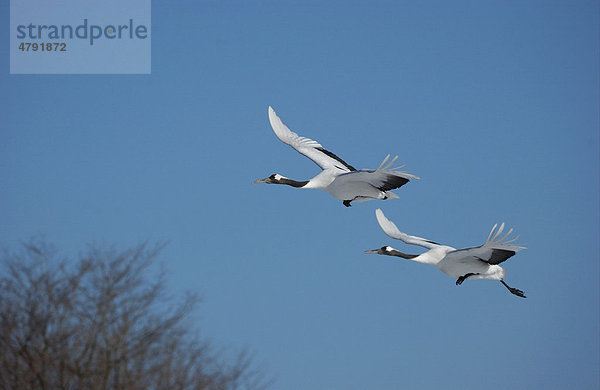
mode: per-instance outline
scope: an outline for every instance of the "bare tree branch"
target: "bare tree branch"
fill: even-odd
[[[57,261],[55,252],[46,243],[32,242],[24,243],[22,253],[14,254],[5,253],[1,259],[6,271],[0,279],[0,389],[113,389],[117,390],[160,389],[194,390],[215,389],[259,389],[268,386],[260,370],[253,369],[252,357],[244,350],[234,362],[228,363],[214,353],[208,343],[200,340],[193,329],[186,325],[186,319],[200,301],[196,295],[188,295],[176,302],[167,298],[162,275],[150,280],[148,275],[162,246],[150,248],[145,243],[127,251],[91,247],[77,262]]]

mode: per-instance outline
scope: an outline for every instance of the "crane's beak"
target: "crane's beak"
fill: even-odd
[[[365,250],[364,253],[369,254],[379,254],[379,249],[376,249],[372,250]]]
[[[252,182],[253,184],[260,183],[268,183],[270,178],[268,177],[269,178],[260,179],[262,180],[257,180]]]

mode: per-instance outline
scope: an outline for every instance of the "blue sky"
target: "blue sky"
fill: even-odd
[[[143,241],[170,241],[162,255],[172,294],[198,290],[204,297],[195,325],[219,347],[247,346],[275,379],[273,389],[523,388],[536,389],[597,389],[599,382],[599,68],[599,6],[595,1],[317,2],[181,2],[152,3],[152,75],[9,75],[9,28],[0,29],[3,60],[0,159],[0,245],[13,249],[30,236],[41,235],[74,257],[88,243],[103,243],[125,248]],[[376,168],[387,153],[398,154],[406,170],[422,177],[397,191],[401,199],[357,204],[349,209],[324,192],[250,183],[276,172],[301,181],[318,173],[318,167],[276,139],[268,123],[267,106],[271,104],[290,129],[316,140],[357,168]],[[418,249],[388,239],[377,225],[374,210],[380,206],[401,230],[460,248],[483,243],[493,223],[504,221],[515,229],[526,249],[505,263],[507,284],[524,290],[529,298],[520,300],[494,281],[468,281],[459,287],[435,268],[382,256],[365,255],[362,251],[390,244],[410,253]],[[0,5],[1,17],[8,23],[8,1]]]

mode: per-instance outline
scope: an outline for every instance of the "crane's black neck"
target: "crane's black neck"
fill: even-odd
[[[386,249],[385,254],[392,256],[395,256],[400,257],[406,259],[413,259],[417,257],[418,255],[407,254],[394,249],[390,249],[392,250],[387,250]]]
[[[282,177],[277,182],[277,184],[283,184],[298,188],[304,187],[305,185],[309,183],[309,181],[297,181],[290,179]]]

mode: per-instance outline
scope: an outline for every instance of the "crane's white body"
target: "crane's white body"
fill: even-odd
[[[484,279],[503,280],[506,272],[503,268],[497,265],[487,263],[474,256],[464,254],[450,246],[441,245],[412,259],[414,261],[435,266],[450,277],[457,278],[470,273],[475,274],[465,278],[470,280],[475,279]]]
[[[255,183],[287,184],[298,188],[321,189],[326,191],[335,198],[344,201],[345,206],[349,206],[350,202],[359,202],[372,199],[378,199],[399,198],[389,190],[398,188],[410,180],[418,177],[409,173],[398,171],[399,167],[391,167],[397,161],[397,156],[390,160],[388,155],[377,170],[357,170],[334,154],[324,149],[320,143],[309,138],[303,137],[290,130],[278,117],[272,107],[268,106],[270,125],[278,139],[290,146],[316,163],[323,171],[306,182],[298,182],[281,175],[275,174],[268,178],[256,181]]]

